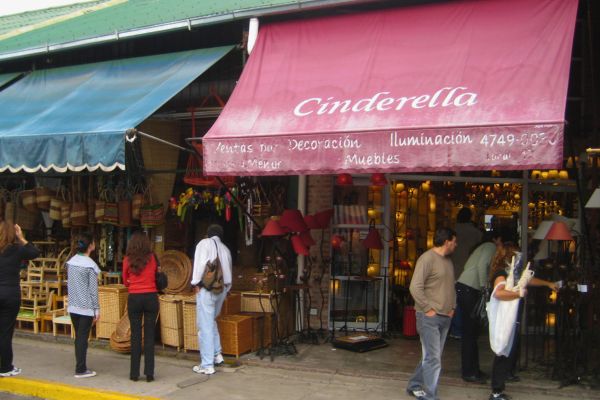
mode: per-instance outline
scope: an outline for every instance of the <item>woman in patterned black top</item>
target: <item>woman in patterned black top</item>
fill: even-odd
[[[76,361],[75,378],[86,378],[95,376],[96,372],[87,368],[86,361],[89,334],[92,326],[100,317],[98,295],[98,277],[100,270],[96,263],[90,258],[90,254],[95,250],[95,242],[90,233],[81,233],[76,240],[76,248],[77,254],[70,258],[66,263],[68,278],[68,309],[75,332],[75,351]]]
[[[22,231],[19,225],[12,225],[3,220],[0,224],[0,377],[14,376],[21,373],[21,369],[16,367],[12,364],[13,360],[12,339],[16,322],[16,318],[20,308],[21,299],[20,286],[20,271],[23,261],[33,259],[39,256],[39,250],[25,239]]]

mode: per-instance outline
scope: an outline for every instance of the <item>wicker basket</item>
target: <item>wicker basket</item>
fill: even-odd
[[[36,197],[36,204],[38,209],[43,210],[50,210],[50,202],[53,194],[49,188],[43,187],[39,187],[35,189]]]
[[[249,316],[239,315],[228,315],[217,318],[217,322],[221,341],[222,353],[239,357],[240,355],[251,351],[253,346],[253,318]]]
[[[241,312],[249,312],[270,313],[274,312],[274,308],[276,305],[276,297],[280,295],[273,293],[249,292],[241,292]]]
[[[241,293],[236,293],[230,292],[225,299],[220,314],[221,316],[225,315],[229,315],[238,314],[241,312]]]
[[[199,351],[198,334],[197,336],[198,330],[196,323],[196,303],[195,298],[189,298],[182,301],[183,329],[184,351],[192,350]]]
[[[183,320],[182,301],[181,297],[172,295],[159,295],[160,319],[160,331],[162,344],[165,345],[176,347],[178,352],[183,347]]]
[[[161,269],[168,277],[168,287],[163,291],[167,294],[179,294],[186,291],[190,288],[190,283],[192,272],[192,265],[190,259],[185,253],[175,250],[167,250],[159,258]]]
[[[96,327],[96,337],[99,338],[106,338],[106,339],[110,338],[113,333],[116,329],[118,323],[116,322],[106,322],[101,319],[97,322]],[[102,313],[101,316],[102,318]]]
[[[101,286],[98,289],[98,293],[100,309],[101,319],[100,321],[108,323],[118,323],[123,315],[127,302],[128,293],[126,287],[121,284],[113,284],[109,285]]]
[[[124,314],[120,319],[110,337],[110,345],[111,349],[117,352],[122,353],[129,353],[131,349],[131,328],[129,318],[126,310]],[[142,325],[142,333],[143,331],[143,323]],[[142,335],[143,338],[143,332]]]

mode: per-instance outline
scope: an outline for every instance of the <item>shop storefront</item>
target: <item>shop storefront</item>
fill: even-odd
[[[577,5],[576,0],[486,0],[431,3],[301,19],[275,18],[261,26],[255,46],[226,105],[212,88],[205,98],[190,90],[184,102],[189,108],[180,119],[167,109],[164,118],[154,112],[234,49],[229,46],[34,72],[2,90],[0,120],[9,122],[0,131],[0,172],[85,172],[82,183],[68,179],[69,187],[84,186],[77,203],[98,199],[95,172],[128,174],[126,148],[140,145],[146,168],[160,171],[152,177],[152,202],[170,206],[161,223],[149,229],[158,248],[189,253],[212,218],[223,222],[237,258],[234,290],[266,293],[266,300],[245,298],[257,313],[286,297],[278,311],[282,332],[318,330],[323,338],[341,328],[382,332],[403,331],[406,306],[411,305],[407,288],[416,259],[431,244],[435,227],[454,224],[459,207],[471,207],[480,228],[487,230],[499,223],[512,226],[517,239],[526,244],[541,222],[555,215],[581,218],[575,174],[565,162],[564,116]],[[300,239],[301,228],[285,227],[286,231],[264,232],[271,216],[281,222],[285,209],[300,209],[311,232]],[[153,139],[150,135],[181,144],[181,136],[196,136],[190,141],[203,160]],[[0,75],[0,87],[17,78],[19,74]],[[109,270],[118,271],[118,257],[112,257]],[[218,106],[213,110],[206,107],[206,99]]]
[[[316,190],[330,192],[334,214],[331,234],[347,243],[332,253],[329,324],[385,330],[390,296],[408,297],[395,289],[405,287],[418,254],[430,247],[436,225],[453,225],[458,206],[477,206],[478,222],[506,221],[515,224],[515,231],[526,244],[527,235],[540,221],[528,214],[531,196],[528,170],[555,169],[557,182],[563,163],[564,113],[577,2],[548,1],[541,10],[537,2],[480,1],[435,4],[268,24],[260,28],[258,40],[237,86],[218,120],[202,140],[205,171],[214,175],[351,174],[372,173],[371,182],[368,176],[356,176],[352,185],[341,175]],[[374,227],[387,245],[368,248],[361,244]],[[307,213],[321,211],[308,205]],[[511,20],[510,28],[502,21]],[[433,174],[416,176],[407,173]]]

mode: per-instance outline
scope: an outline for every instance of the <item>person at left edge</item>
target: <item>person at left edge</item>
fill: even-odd
[[[156,283],[157,262],[155,254],[152,252],[150,240],[144,232],[140,231],[133,233],[127,244],[126,255],[123,261],[123,281],[129,290],[128,303],[128,313],[131,329],[130,379],[137,382],[139,378],[142,343],[142,325],[144,330],[144,372],[147,382],[154,381],[155,353],[154,349],[155,343],[155,326],[159,310],[159,306]]]
[[[75,332],[75,355],[76,359],[75,378],[87,378],[95,376],[96,372],[87,368],[87,353],[89,333],[93,324],[99,320],[100,316],[98,293],[98,277],[100,270],[97,264],[91,259],[90,255],[95,249],[95,242],[93,236],[88,233],[82,233],[76,237],[76,249],[77,253],[66,262],[67,273],[68,303],[68,309]]]
[[[37,248],[26,240],[19,225],[12,225],[3,220],[0,224],[0,377],[18,376],[22,370],[13,365],[13,357],[12,340],[21,301],[20,282],[20,270],[22,262],[39,257],[40,252]]]

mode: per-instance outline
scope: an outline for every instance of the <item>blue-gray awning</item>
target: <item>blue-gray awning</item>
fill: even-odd
[[[108,171],[118,168],[125,169],[124,133],[127,129],[134,128],[231,50],[233,46],[197,50],[36,71],[0,92],[0,172],[7,170],[14,172],[23,170],[29,172],[55,170],[60,172],[102,169]]]
[[[0,74],[0,88],[18,76],[22,74],[20,73],[7,73],[3,74]]]

